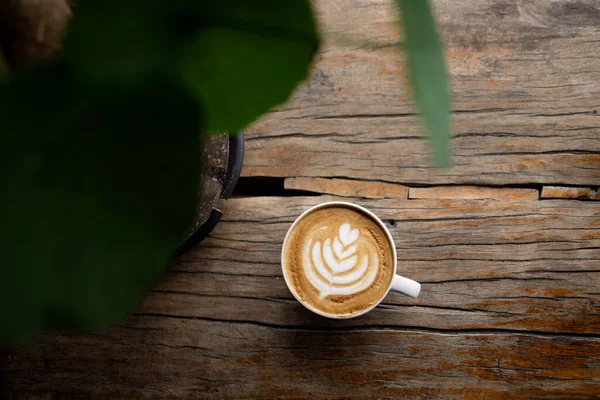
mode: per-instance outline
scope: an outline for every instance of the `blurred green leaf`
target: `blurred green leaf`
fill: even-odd
[[[450,131],[450,99],[447,76],[441,42],[435,24],[432,13],[427,0],[395,0],[402,14],[401,24],[406,42],[404,48],[406,52],[408,70],[413,91],[430,139],[436,163],[440,167],[445,167],[449,165]]]
[[[207,132],[238,131],[274,106],[285,101],[299,82],[306,78],[310,63],[318,45],[318,39],[308,0],[295,0],[289,1],[265,0],[257,2],[249,2],[242,0],[230,0],[218,2],[194,2],[192,7],[185,10],[184,26],[200,27],[194,31],[182,52],[181,77],[193,90],[203,107]]]
[[[76,7],[74,17],[69,25],[63,52],[64,59],[82,79],[101,81],[119,81],[124,82],[144,79],[147,75],[162,71],[175,70],[174,66],[177,43],[170,30],[169,2],[164,0],[130,0],[126,1],[114,0],[92,1],[80,1]]]
[[[0,200],[0,239],[3,263],[0,278],[0,340],[25,341],[44,327],[95,329],[117,322],[126,312],[132,310],[165,270],[170,256],[193,217],[200,163],[199,133],[200,127],[199,109],[191,95],[161,76],[150,76],[142,83],[89,85],[73,79],[67,68],[57,65],[21,75],[7,87],[0,89],[0,117],[3,122],[3,133],[0,139],[0,182],[2,189]]]
[[[58,62],[12,74],[8,85],[0,85],[0,119],[3,123],[0,138],[0,221],[0,242],[3,266],[0,276],[0,311],[4,315],[0,329],[0,340],[25,341],[44,327],[94,329],[114,323],[136,305],[166,267],[169,258],[193,218],[200,164],[199,132],[237,131],[277,104],[283,102],[306,75],[318,41],[308,0],[292,0],[288,2],[228,0],[221,2],[186,0],[127,1],[108,0],[79,2]]]
[[[187,85],[199,101],[203,109],[205,132],[211,133],[224,131],[237,132],[271,108],[285,101],[299,82],[306,78],[310,63],[318,45],[318,39],[308,0],[292,0],[284,2],[269,0],[250,2],[243,0],[204,1],[190,0],[175,1],[157,0],[150,2],[139,0],[128,1],[109,0],[80,2],[70,28],[64,51],[66,60],[81,77],[98,81],[120,81],[141,80],[148,74],[164,71]]]
[[[9,70],[7,65],[6,62],[1,54],[0,55],[0,84],[4,83],[8,80],[9,76]]]

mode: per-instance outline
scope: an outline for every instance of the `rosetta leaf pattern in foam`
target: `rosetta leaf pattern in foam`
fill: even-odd
[[[329,295],[350,295],[365,289],[374,281],[377,271],[377,256],[375,252],[370,258],[367,252],[361,258],[357,252],[359,244],[360,231],[345,223],[339,227],[338,234],[333,239],[327,238],[322,244],[319,240],[313,243],[311,239],[306,250],[304,266],[306,275],[311,284],[320,292],[320,297],[323,298]],[[374,263],[369,270],[369,263]]]

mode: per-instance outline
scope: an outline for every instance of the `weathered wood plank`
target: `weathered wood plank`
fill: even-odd
[[[434,1],[446,45],[454,97],[454,167],[443,171],[432,168],[426,144],[421,137],[422,127],[415,116],[407,94],[403,58],[395,45],[400,41],[391,2],[387,0],[315,1],[325,42],[317,58],[311,78],[301,87],[292,100],[253,125],[248,131],[247,154],[243,175],[248,176],[355,178],[399,183],[524,184],[534,183],[584,185],[596,185],[600,180],[600,137],[597,93],[600,89],[600,34],[599,25],[600,6],[597,2],[484,0],[470,1]]]
[[[591,188],[587,187],[571,187],[549,186],[543,186],[541,193],[541,198],[546,199],[552,199],[556,198],[565,199],[583,199],[600,200],[600,194],[595,190]]]
[[[375,212],[388,224],[397,245],[400,272],[423,283],[423,296],[416,300],[390,293],[382,307],[364,318],[341,322],[344,326],[359,325],[365,321],[379,325],[393,325],[400,321],[407,326],[442,329],[509,329],[545,332],[600,333],[600,295],[598,289],[600,257],[600,210],[594,202],[576,202],[563,200],[508,202],[477,200],[408,200],[379,199],[357,201]],[[305,325],[320,324],[323,319],[314,317],[295,302],[282,281],[279,260],[283,237],[296,216],[312,205],[337,198],[329,196],[299,198],[247,198],[230,200],[224,207],[226,215],[211,238],[179,260],[168,278],[157,290],[164,292],[148,297],[144,309],[148,312],[215,318],[231,315],[231,320],[246,320],[272,324],[297,325],[299,312]],[[207,302],[212,307],[196,307],[197,302]]]
[[[290,190],[300,190],[325,194],[330,194],[338,196],[372,198],[372,199],[383,198],[407,199],[408,195],[408,187],[402,185],[373,181],[365,181],[342,179],[335,179],[313,178],[300,177],[298,178],[286,178],[284,182],[284,188]]]
[[[46,395],[109,399],[138,397],[155,398],[177,397],[188,398],[396,398],[403,397],[483,398],[510,397],[578,399],[593,397],[600,388],[600,338],[498,333],[449,333],[365,326],[360,328],[342,329],[332,322],[326,330],[303,329],[298,327],[281,328],[249,323],[238,323],[158,316],[131,316],[121,326],[95,335],[45,336],[37,344],[3,360],[2,371],[8,390],[27,393],[33,398]]]
[[[506,188],[488,187],[466,186],[436,186],[432,187],[426,187],[422,188],[418,187],[409,189],[409,199],[483,199],[510,201],[533,201],[539,199],[539,193],[537,189],[521,188]]]
[[[224,217],[209,239],[176,261],[167,277],[120,327],[90,335],[43,335],[36,344],[0,356],[0,384],[9,393],[25,394],[32,398],[60,395],[103,398],[164,397],[244,398],[303,397],[397,397],[401,396],[482,397],[588,398],[600,390],[600,269],[600,210],[596,203],[564,200],[540,201],[358,199],[359,203],[375,211],[388,224],[396,241],[402,273],[423,282],[423,295],[418,300],[391,293],[377,309],[363,317],[342,321],[327,320],[309,312],[295,301],[283,283],[279,262],[281,243],[290,224],[306,207],[340,197],[321,196],[313,197],[257,197],[233,199],[223,205]]]

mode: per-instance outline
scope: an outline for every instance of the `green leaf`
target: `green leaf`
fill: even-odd
[[[205,132],[238,131],[273,107],[285,101],[299,82],[306,78],[309,66],[318,46],[318,39],[309,0],[292,0],[283,2],[275,0],[248,1],[244,0],[203,1],[191,0],[171,1],[167,0],[141,1],[82,1],[78,6],[65,43],[64,54],[67,62],[82,79],[101,81],[124,81],[143,80],[146,75],[160,71],[182,80],[195,95],[203,109]]]
[[[170,256],[193,218],[200,164],[199,132],[237,131],[272,107],[284,101],[306,74],[318,42],[308,0],[292,0],[288,2],[228,0],[217,2],[191,0],[119,1],[115,0],[97,1],[80,1],[68,32],[61,59],[55,63],[12,75],[8,85],[0,85],[0,119],[3,123],[0,138],[0,244],[2,267],[0,274],[0,340],[23,341],[45,328],[95,329],[115,322],[134,307],[163,272]]]
[[[431,141],[436,164],[440,167],[446,167],[449,162],[450,132],[450,97],[442,47],[435,24],[433,16],[427,0],[395,0],[402,14],[402,24],[406,42],[404,47],[407,54],[407,63],[410,80],[416,100]]]
[[[96,329],[115,323],[138,304],[142,297],[165,271],[169,259],[193,217],[200,163],[200,119],[197,105],[188,93],[161,76],[148,76],[143,82],[117,85],[104,83],[100,85],[84,84],[74,78],[67,67],[56,65],[18,76],[7,87],[0,87],[0,120],[4,121],[0,140],[0,221],[0,242],[2,266],[0,274],[0,340],[26,341],[42,328]]]
[[[9,70],[5,60],[4,61],[4,57],[0,54],[0,84],[5,83],[8,81],[9,77]]]
[[[146,1],[142,0],[110,0],[96,1],[80,1],[76,8],[74,17],[70,23],[63,53],[66,63],[72,67],[73,71],[86,80],[107,81],[120,81],[124,82],[144,79],[147,75],[162,71],[175,70],[173,63],[178,44],[170,29],[169,3],[161,0]]]
[[[307,77],[309,64],[319,44],[308,0],[281,1],[267,0],[249,3],[243,0],[231,0],[216,2],[194,2],[192,7],[182,9],[186,17],[182,19],[192,33],[181,54],[181,77],[193,90],[203,107],[207,132],[238,131],[274,106],[285,101],[299,82]]]

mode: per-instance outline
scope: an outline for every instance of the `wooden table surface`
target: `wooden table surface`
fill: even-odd
[[[35,343],[3,355],[0,361],[0,388],[12,398],[349,398],[600,398],[600,200],[600,90],[600,2],[593,0],[433,0],[446,46],[453,93],[453,167],[444,171],[433,168],[408,95],[392,0],[319,0],[314,3],[324,40],[309,80],[299,88],[291,100],[254,124],[247,132],[245,165],[237,196],[223,204],[224,217],[209,239],[173,263],[167,277],[120,326],[93,334],[43,334]],[[279,261],[282,240],[293,219],[310,206],[332,199],[344,199],[370,208],[387,223],[397,244],[400,272],[424,284],[418,300],[391,293],[375,311],[354,320],[330,321],[312,314],[295,301],[282,280]]]

